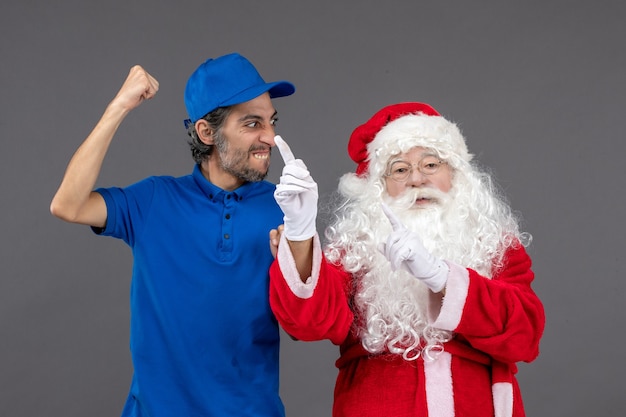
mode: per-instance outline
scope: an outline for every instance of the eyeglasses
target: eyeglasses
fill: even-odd
[[[429,176],[438,172],[440,167],[448,163],[433,155],[427,155],[415,164],[400,160],[396,160],[391,162],[384,176],[388,177],[397,182],[406,182],[415,169],[425,176]]]

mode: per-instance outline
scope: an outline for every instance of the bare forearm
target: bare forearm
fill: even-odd
[[[121,107],[111,103],[93,130],[71,158],[60,186],[51,203],[51,210],[52,214],[66,221],[91,224],[94,222],[101,223],[100,218],[102,214],[97,210],[90,209],[90,197],[100,172],[105,156],[116,131],[128,112]]]
[[[312,272],[313,246],[313,238],[303,241],[288,241],[290,249],[302,282],[305,282],[311,276]]]

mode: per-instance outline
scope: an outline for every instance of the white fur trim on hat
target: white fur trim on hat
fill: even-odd
[[[450,162],[454,168],[460,162],[469,162],[473,157],[468,151],[465,140],[456,124],[452,123],[441,116],[432,116],[421,114],[411,114],[399,118],[390,122],[378,132],[373,141],[368,144],[368,152],[370,163],[370,173],[378,176],[383,174],[386,168],[387,161],[394,155],[407,152],[414,147],[422,147],[436,150],[442,158]]]

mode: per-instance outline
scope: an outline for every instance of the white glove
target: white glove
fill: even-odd
[[[388,237],[386,244],[381,246],[381,251],[390,262],[393,270],[404,269],[419,279],[435,293],[440,292],[446,285],[449,268],[447,264],[442,260],[436,258],[426,250],[419,236],[415,233],[408,230],[387,206],[383,203],[382,207],[383,211],[389,219],[393,230]]]
[[[318,193],[318,188],[303,161],[295,158],[287,143],[278,135],[274,139],[285,164],[278,184],[274,193],[274,197],[284,214],[284,232],[286,239],[294,241],[303,241],[313,237],[316,232],[316,224]]]

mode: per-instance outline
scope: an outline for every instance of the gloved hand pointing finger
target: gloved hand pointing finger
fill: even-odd
[[[318,193],[318,188],[302,159],[296,159],[288,145],[278,134],[275,138],[275,142],[285,163],[279,182],[274,193],[274,197],[284,214],[284,233],[286,238],[293,241],[302,241],[313,237],[316,232],[316,224]]]
[[[389,261],[393,270],[404,269],[419,279],[434,292],[439,292],[445,287],[449,270],[448,266],[444,261],[433,256],[424,246],[420,237],[415,233],[407,229],[397,216],[392,211],[389,207],[383,204],[382,209],[392,226],[392,231],[388,237],[386,243],[382,246],[381,251]]]
[[[280,135],[276,135],[274,139],[277,147],[285,164],[289,164],[296,159],[288,144],[284,141]]]

